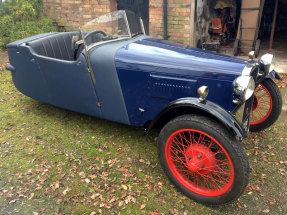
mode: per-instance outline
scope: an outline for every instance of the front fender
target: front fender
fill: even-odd
[[[235,136],[242,139],[247,137],[247,132],[236,119],[233,115],[218,105],[210,101],[200,102],[198,98],[183,98],[174,101],[165,106],[165,107],[156,117],[149,125],[145,132],[146,134],[158,123],[162,120],[166,119],[167,116],[169,119],[173,119],[168,116],[173,116],[174,111],[184,109],[184,112],[180,111],[181,115],[186,114],[200,114],[215,119],[220,122],[223,126]]]
[[[278,73],[274,70],[272,70],[265,78],[275,79],[278,80],[282,81],[283,80]]]

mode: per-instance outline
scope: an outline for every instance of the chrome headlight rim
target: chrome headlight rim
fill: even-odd
[[[269,54],[264,54],[259,60],[259,64],[262,70],[264,70],[265,73],[268,74],[274,70],[275,68],[276,63],[276,59],[274,55],[267,53]]]
[[[240,76],[234,81],[233,86],[234,96],[235,98],[234,103],[244,102],[251,98],[254,93],[256,85],[255,84],[254,78],[251,76]]]

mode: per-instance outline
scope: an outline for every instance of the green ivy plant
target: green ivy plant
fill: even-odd
[[[43,11],[43,5],[42,0],[6,0],[2,5],[0,12],[0,49],[3,49],[9,43],[23,38],[42,33],[48,32],[52,32],[57,30],[53,23],[53,21],[43,16],[42,9]]]

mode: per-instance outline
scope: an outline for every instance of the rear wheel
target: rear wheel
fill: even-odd
[[[267,128],[274,124],[275,122],[278,118],[281,112],[282,106],[282,97],[280,91],[275,83],[270,79],[265,79],[256,89],[255,91],[254,100],[251,117],[250,126],[250,131],[258,132]]]
[[[158,147],[159,159],[162,167],[166,174],[176,187],[183,193],[190,198],[198,202],[210,205],[215,205],[224,204],[238,198],[245,189],[248,183],[249,171],[249,167],[246,155],[240,143],[227,133],[221,126],[207,118],[191,115],[185,115],[176,118],[167,123],[160,133],[158,140]]]

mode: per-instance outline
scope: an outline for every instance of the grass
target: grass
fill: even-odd
[[[23,95],[16,90],[11,80],[11,75],[6,71],[1,71],[0,76],[0,178],[0,214],[89,214],[93,212],[107,214],[259,214],[263,213],[278,214],[287,214],[287,194],[286,177],[287,155],[286,112],[282,113],[280,120],[272,127],[263,132],[251,134],[243,145],[248,155],[252,171],[250,175],[250,183],[247,189],[238,201],[224,206],[216,207],[207,207],[189,199],[176,190],[166,177],[159,165],[157,157],[156,139],[158,135],[141,136],[142,129],[123,125],[68,111],[38,102]],[[287,95],[286,84],[281,89],[286,101]]]

